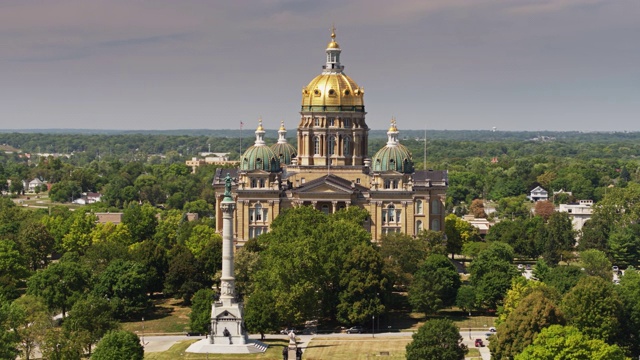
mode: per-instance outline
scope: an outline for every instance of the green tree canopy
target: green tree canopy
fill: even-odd
[[[100,340],[96,346],[94,354],[91,357],[92,360],[111,360],[118,359],[139,360],[143,360],[144,356],[144,350],[137,335],[131,332],[122,330],[114,330],[109,332]]]
[[[409,301],[415,311],[431,314],[442,308],[453,305],[456,299],[456,295],[461,285],[460,277],[455,267],[447,257],[437,254],[433,254],[428,257],[420,266],[409,289]]]
[[[462,343],[462,339],[459,330],[451,320],[445,319],[433,319],[428,321],[417,330],[412,337],[412,341],[406,346],[406,360],[413,360],[436,359],[443,360],[463,360],[467,351],[466,346]]]
[[[622,350],[617,345],[610,345],[599,339],[591,339],[572,326],[553,325],[542,330],[535,339],[533,344],[526,347],[522,353],[515,356],[515,360],[624,360],[626,359]]]

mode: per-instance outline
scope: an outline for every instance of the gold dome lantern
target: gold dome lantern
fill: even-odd
[[[310,81],[308,85],[302,89],[302,111],[320,112],[327,111],[349,111],[364,112],[364,89],[360,88],[357,83],[343,72],[344,67],[340,63],[339,59],[341,50],[338,44],[335,40],[335,28],[332,27],[331,40],[328,45],[326,51],[327,62],[323,67],[323,72]]]

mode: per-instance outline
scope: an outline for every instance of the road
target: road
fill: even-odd
[[[169,336],[144,336],[144,340],[145,352],[160,352],[168,350],[171,346],[178,342],[188,340],[196,340],[203,339],[205,336],[194,336],[188,337],[184,335],[171,335]],[[475,331],[463,330],[459,332],[463,339],[463,343],[470,348],[475,348],[475,339],[482,339],[486,347],[478,348],[483,360],[490,360],[490,353],[487,344],[486,335],[487,331]],[[359,338],[370,338],[373,334],[358,334],[332,333],[331,334],[301,335],[297,336],[299,346],[304,350],[314,337],[347,337],[356,339]],[[386,337],[409,337],[413,335],[413,332],[388,332],[386,333],[376,333],[375,336]],[[289,338],[285,335],[264,335],[268,339],[281,339],[286,340]],[[250,339],[260,340],[260,334],[250,335]]]

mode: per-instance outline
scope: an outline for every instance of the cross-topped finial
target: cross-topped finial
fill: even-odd
[[[335,28],[336,30],[334,23],[332,23],[332,27],[330,28],[331,32],[331,38],[334,39],[335,39],[336,35],[335,32]]]

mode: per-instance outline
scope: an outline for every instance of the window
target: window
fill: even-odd
[[[251,183],[250,187],[252,188],[256,188],[257,186],[257,179],[253,178],[250,179],[250,185]]]
[[[265,179],[259,179],[259,186],[260,188],[264,188],[265,186]]]
[[[382,214],[382,219],[383,225],[386,224],[399,224],[401,219],[400,214],[401,214],[401,210],[397,209],[394,208],[396,207],[392,204],[387,207],[388,208],[383,209]]]
[[[328,215],[329,213],[329,206],[325,204],[326,205],[322,205],[321,210],[323,213]]]
[[[319,155],[320,153],[320,139],[317,135],[315,138],[314,136],[314,153],[315,155]]]
[[[303,176],[301,179],[301,184],[305,184],[306,180]]]
[[[361,182],[360,178],[356,178],[356,183],[358,184],[362,183]]]
[[[335,145],[336,139],[334,136],[330,136],[329,138],[328,147],[329,155],[334,155],[335,151]]]
[[[343,125],[345,128],[349,128],[351,123],[351,122],[349,118],[347,118],[343,120]],[[349,95],[349,94],[348,90],[345,90],[345,95]]]
[[[431,203],[431,213],[434,214],[440,214],[440,204],[438,200],[433,200]]]
[[[315,119],[314,117],[314,125],[316,126],[320,126],[320,119],[316,117]]]
[[[249,231],[249,238],[252,239],[262,234],[267,232],[267,227],[261,226],[250,226]]]
[[[250,223],[263,222],[267,220],[268,210],[268,209],[263,208],[261,204],[257,203],[255,207],[249,210],[249,219]]]
[[[398,181],[396,180],[385,180],[384,183],[384,189],[397,189],[398,187]]]
[[[440,231],[440,223],[438,219],[433,219],[431,223],[431,230],[438,231]]]
[[[422,200],[418,199],[415,203],[416,209],[416,214],[422,215],[423,213],[423,204]]]
[[[351,140],[350,137],[345,137],[343,143],[344,141],[343,148],[343,155],[346,156],[350,156],[351,148],[351,143],[350,145]]]
[[[423,222],[420,220],[419,219],[416,223],[416,234],[423,230]]]

